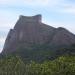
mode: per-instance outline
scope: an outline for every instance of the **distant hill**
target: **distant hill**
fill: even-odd
[[[75,35],[70,32],[66,29],[61,27],[57,28],[55,28],[51,26],[47,25],[43,23],[42,22],[42,17],[41,15],[29,16],[23,16],[21,15],[19,19],[12,30],[11,28],[6,39],[3,50],[2,54],[16,54],[20,55],[25,58],[27,58],[27,60],[29,60],[33,58],[37,60],[40,60],[42,57],[42,61],[43,60],[47,58],[51,58],[50,57],[55,55],[53,54],[61,48],[63,48],[69,46],[73,44],[75,44]]]

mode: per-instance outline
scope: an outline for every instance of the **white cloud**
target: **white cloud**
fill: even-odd
[[[60,0],[22,0],[25,4],[32,5],[40,5],[43,6],[41,5],[49,6],[53,6],[59,3]]]
[[[0,5],[17,5],[15,6],[19,5],[20,7],[20,5],[27,6],[25,5],[38,6],[54,6],[60,2],[60,0],[0,0]]]
[[[5,37],[0,37],[0,53],[2,51],[5,40]]]
[[[5,38],[1,37],[0,38],[0,43],[4,43],[5,42]]]
[[[59,12],[63,13],[74,14],[75,16],[75,3],[70,3],[67,1],[68,2],[64,1],[62,2],[64,3],[60,3],[59,8]]]
[[[74,15],[75,15],[75,7],[74,9],[72,8],[68,8],[70,9],[65,9],[61,11],[64,13],[68,13]]]
[[[17,1],[15,0],[0,0],[0,4],[4,4],[13,3]]]
[[[2,48],[0,48],[0,54],[2,52]]]
[[[72,3],[67,0],[0,0],[0,7],[3,6],[3,7],[7,5],[10,7],[11,6],[31,6],[32,7],[33,5],[34,9],[36,7],[41,7],[44,6],[49,8],[46,9],[51,9],[49,7],[52,7],[57,8],[57,11],[62,13],[66,13],[75,14],[75,3]],[[56,10],[56,9],[55,8],[55,10]]]
[[[7,30],[14,27],[15,24],[17,19],[18,19],[16,15],[16,18],[13,14],[15,13],[12,14],[8,9],[8,14],[7,11],[3,10],[5,11],[1,11],[0,9],[0,31],[3,30]]]
[[[73,7],[69,6],[71,7],[65,8],[64,8],[63,12],[73,14],[75,14],[75,6]]]

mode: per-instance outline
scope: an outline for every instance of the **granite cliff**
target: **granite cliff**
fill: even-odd
[[[38,45],[43,46],[48,45],[50,47],[64,46],[68,46],[75,43],[75,35],[70,32],[66,29],[61,27],[57,28],[55,28],[51,26],[47,25],[43,23],[42,22],[42,17],[41,15],[29,16],[30,17],[26,16],[22,16],[22,14],[19,18],[19,19],[12,30],[11,28],[6,39],[3,50],[2,54],[3,53],[5,54],[15,52],[19,47],[30,48],[30,49],[34,47],[32,46]]]

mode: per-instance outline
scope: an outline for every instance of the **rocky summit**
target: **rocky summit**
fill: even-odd
[[[32,48],[34,47],[32,46],[39,46],[37,45],[43,46],[48,45],[50,47],[64,46],[68,46],[75,43],[75,35],[70,32],[66,29],[61,27],[57,28],[55,28],[49,25],[42,23],[42,17],[41,15],[29,16],[22,16],[22,14],[19,18],[19,19],[12,30],[11,28],[6,39],[3,50],[2,54],[3,53],[7,53],[5,54],[9,53],[16,52],[16,49],[18,52],[18,48],[22,47],[31,49]]]

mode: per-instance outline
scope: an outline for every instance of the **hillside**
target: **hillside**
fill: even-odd
[[[34,60],[39,61],[47,59],[51,59],[56,57],[56,54],[58,54],[60,55],[57,56],[61,55],[61,50],[60,53],[59,53],[59,50],[67,47],[73,44],[75,44],[75,35],[71,33],[71,32],[64,28],[63,27],[55,28],[49,25],[47,25],[43,23],[42,22],[42,17],[41,15],[29,16],[23,16],[21,15],[19,19],[12,30],[11,28],[6,39],[3,50],[2,54],[5,55],[12,55],[10,54],[18,55],[22,57],[27,59],[28,60]],[[64,55],[64,52],[63,53]]]

